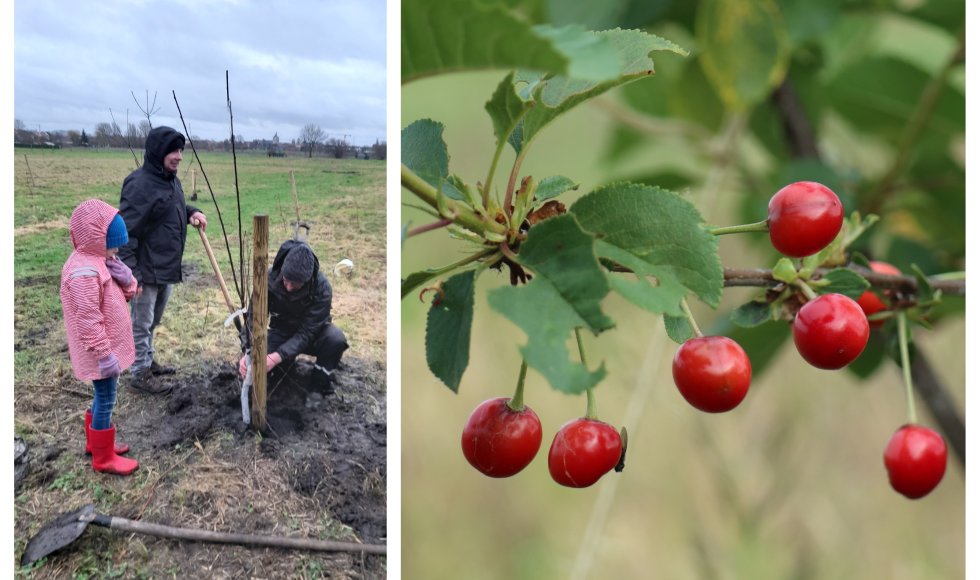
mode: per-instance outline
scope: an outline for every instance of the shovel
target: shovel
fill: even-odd
[[[210,244],[205,232],[203,228],[198,228],[199,233],[211,265],[217,277],[226,305],[232,314],[236,310],[233,304],[227,287]]]
[[[382,545],[283,537],[220,532],[188,528],[173,527],[100,514],[96,512],[93,504],[87,504],[77,510],[63,514],[47,524],[29,541],[22,555],[21,566],[26,566],[69,545],[80,537],[90,523],[122,531],[176,539],[224,544],[248,545],[331,552],[359,552],[369,554],[386,554],[386,546]]]
[[[206,234],[203,228],[197,228],[210,263],[216,275],[227,307],[229,311],[234,318],[234,323],[240,334],[243,331],[241,322],[238,316],[239,313],[232,302],[229,292]],[[248,374],[243,382],[240,395],[243,420],[245,424],[250,424],[249,395],[249,390],[251,386],[251,374]]]

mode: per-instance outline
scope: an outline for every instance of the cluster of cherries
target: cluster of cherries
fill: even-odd
[[[834,370],[847,366],[861,354],[869,340],[870,328],[882,326],[883,320],[868,320],[868,316],[888,309],[888,305],[875,293],[867,290],[857,301],[836,292],[812,297],[798,310],[792,325],[794,343],[802,358],[816,368]],[[684,342],[675,354],[672,365],[673,380],[683,398],[694,407],[708,413],[726,412],[738,406],[748,393],[752,375],[750,359],[739,344],[726,336],[701,336],[695,325],[695,337]],[[510,477],[525,468],[537,454],[542,438],[541,422],[531,408],[507,398],[494,398],[479,405],[470,416],[462,432],[462,453],[477,470],[491,477]],[[844,212],[838,196],[824,185],[813,182],[795,182],[779,190],[770,200],[766,225],[773,247],[787,257],[802,258],[820,252],[836,238],[843,224]],[[614,427],[590,416],[569,421],[556,434],[548,454],[549,473],[556,482],[567,487],[588,487],[622,462],[626,444]],[[884,460],[892,488],[911,499],[923,497],[938,485],[945,472],[947,453],[945,440],[933,430],[910,422],[896,431],[885,449]],[[899,270],[884,262],[871,262],[872,271],[898,276]]]

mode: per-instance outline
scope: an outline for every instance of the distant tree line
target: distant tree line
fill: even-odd
[[[21,120],[14,119],[14,147],[51,148],[86,147],[101,148],[123,148],[142,149],[146,137],[152,127],[149,120],[143,120],[138,123],[128,123],[125,131],[115,122],[99,122],[91,133],[83,129],[79,131],[74,129],[47,131],[31,129]],[[346,139],[351,135],[346,135],[341,138],[330,138],[318,125],[310,124],[304,126],[298,138],[282,142],[276,133],[272,139],[255,139],[247,140],[241,135],[235,135],[235,151],[267,153],[271,156],[305,155],[309,157],[316,155],[340,159],[347,158],[386,160],[386,142],[378,140],[372,145],[356,146]],[[195,147],[202,151],[232,151],[231,139],[211,140],[192,135]]]

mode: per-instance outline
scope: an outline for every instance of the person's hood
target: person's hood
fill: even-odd
[[[98,257],[104,257],[106,249],[106,235],[110,223],[118,212],[116,208],[102,200],[91,199],[82,203],[74,210],[70,219],[69,230],[71,241],[76,251]]]
[[[144,163],[150,166],[157,172],[166,175],[173,175],[169,172],[164,171],[163,165],[163,161],[166,155],[178,148],[174,145],[179,145],[182,149],[186,141],[183,135],[171,127],[161,126],[152,129],[147,135],[145,143]]]

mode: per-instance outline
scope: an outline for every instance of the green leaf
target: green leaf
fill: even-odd
[[[568,74],[576,78],[597,79],[608,78],[608,69],[616,67],[613,53],[579,27],[532,26],[529,22],[500,5],[474,0],[404,0],[401,4],[401,75],[403,84],[419,78],[443,73],[483,69],[529,69],[555,74]]]
[[[694,332],[687,318],[683,316],[664,315],[663,320],[666,332],[669,338],[678,344],[682,344],[686,341],[694,337]]]
[[[534,198],[538,201],[544,201],[558,196],[570,190],[577,190],[579,186],[567,177],[561,176],[550,176],[541,180],[537,187]]]
[[[731,320],[736,326],[744,328],[750,328],[758,326],[772,320],[772,311],[769,303],[764,301],[753,300],[742,305],[731,312]]]
[[[615,49],[618,62],[611,70],[615,72],[605,80],[596,80],[564,75],[553,76],[535,71],[520,70],[515,77],[515,88],[524,100],[534,101],[534,107],[527,112],[509,140],[514,149],[519,153],[532,141],[539,131],[558,116],[585,101],[595,97],[615,87],[654,74],[654,63],[648,55],[655,51],[668,51],[683,55],[688,53],[674,43],[652,34],[634,30],[615,30],[591,33]]]
[[[710,306],[717,307],[720,301],[723,287],[723,270],[717,251],[718,239],[704,230],[702,216],[690,202],[675,193],[656,187],[621,182],[598,189],[577,200],[569,210],[577,219],[582,228],[608,244],[624,250],[652,266],[659,267],[658,274],[666,277],[668,274]]]
[[[931,79],[931,75],[911,64],[889,57],[871,57],[861,59],[843,70],[826,84],[822,89],[836,111],[864,132],[876,134],[885,139],[897,141],[901,138],[906,125],[918,106],[922,91]],[[946,87],[938,96],[934,111],[925,128],[926,134],[947,137],[962,134],[965,126],[966,98],[962,92]]]
[[[752,2],[741,0],[704,0],[699,6],[696,24],[696,33],[700,50],[699,57],[705,72],[718,94],[729,109],[736,111],[745,110],[763,101],[785,76],[790,56],[788,35],[778,8],[772,0],[759,0]]]
[[[401,298],[403,299],[414,290],[425,284],[444,273],[442,269],[428,269],[430,270],[418,271],[401,280]]]
[[[541,222],[531,229],[518,257],[519,263],[531,269],[536,275],[536,280],[546,283],[574,310],[595,334],[614,326],[614,322],[602,313],[599,302],[609,293],[609,285],[595,255],[593,238],[582,230],[572,215],[563,214]]]
[[[474,303],[474,287],[475,273],[471,271],[455,275],[447,280],[443,287],[444,295],[433,303],[428,314],[426,332],[426,357],[429,369],[453,391],[458,392],[460,381],[469,361],[470,340]]]
[[[842,294],[852,299],[856,300],[870,287],[870,283],[859,274],[846,268],[836,268],[824,274],[821,280],[829,283],[818,288],[821,294],[835,293]]]
[[[608,277],[611,288],[635,305],[656,314],[683,316],[683,311],[680,306],[680,300],[687,295],[688,291],[674,275],[669,268],[652,265],[628,251],[599,239],[596,243],[596,252],[600,259],[606,259],[630,269],[632,273],[609,272]]]
[[[523,287],[506,286],[491,290],[487,295],[491,306],[521,328],[528,335],[528,343],[519,350],[530,367],[539,371],[556,390],[576,394],[594,386],[605,377],[606,372],[603,364],[595,371],[590,371],[580,363],[570,360],[567,342],[575,327],[586,327],[585,321],[546,279],[536,278]]]
[[[444,125],[430,119],[422,119],[414,122],[401,131],[401,155],[403,164],[436,189],[441,189],[446,196],[459,200],[464,200],[465,196],[456,189],[449,180],[449,156],[447,147],[443,139]]]
[[[498,145],[508,139],[525,113],[533,106],[533,102],[523,100],[516,92],[514,82],[514,73],[510,72],[500,83],[485,107],[491,119],[497,139]]]

